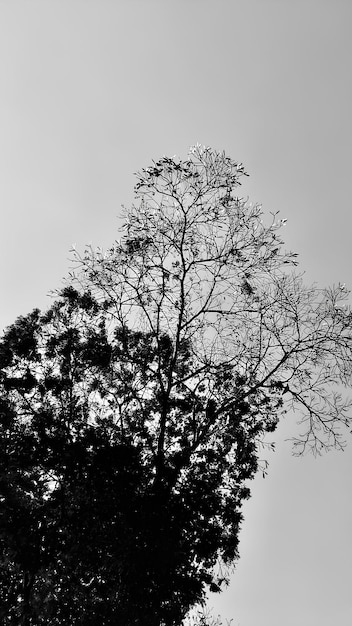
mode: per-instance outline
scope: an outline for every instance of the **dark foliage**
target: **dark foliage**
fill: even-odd
[[[1,345],[0,504],[1,580],[0,600],[2,624],[49,624],[179,624],[191,605],[203,597],[205,584],[215,591],[221,583],[214,567],[220,555],[227,563],[236,558],[241,502],[250,494],[243,481],[252,477],[257,468],[256,440],[265,428],[264,424],[248,417],[248,406],[243,402],[230,412],[224,432],[210,447],[204,431],[214,422],[216,402],[185,392],[167,400],[174,417],[168,432],[168,452],[162,465],[158,462],[157,446],[147,426],[164,410],[165,398],[158,387],[155,372],[166,372],[171,360],[172,340],[164,334],[158,348],[152,335],[117,327],[109,331],[107,314],[88,293],[83,299],[71,289],[44,314],[37,311],[19,320],[5,332]],[[186,376],[191,362],[190,350],[185,344],[179,354],[176,370]],[[142,405],[134,402],[136,384],[142,385],[146,398]],[[197,433],[193,421],[203,415],[203,430]]]

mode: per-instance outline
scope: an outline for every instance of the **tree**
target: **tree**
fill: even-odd
[[[245,169],[224,154],[197,145],[185,161],[164,157],[137,175],[136,204],[125,212],[124,234],[107,253],[89,248],[81,255],[75,251],[76,268],[51,309],[42,315],[38,310],[19,320],[6,331],[0,348],[0,363],[2,395],[1,480],[3,514],[1,524],[4,624],[11,624],[20,614],[23,624],[138,624],[179,626],[191,607],[204,600],[206,590],[218,591],[227,578],[227,568],[238,559],[238,536],[242,518],[241,504],[249,495],[248,483],[260,466],[260,447],[266,433],[274,431],[280,417],[290,408],[301,408],[305,430],[295,443],[298,454],[309,448],[315,453],[343,444],[342,427],[348,427],[350,402],[342,393],[351,381],[351,313],[347,304],[348,292],[341,286],[325,289],[304,285],[302,277],[294,271],[298,256],[284,251],[280,232],[285,222],[276,216],[265,226],[261,208],[235,196]],[[26,561],[21,546],[32,546],[34,557]]]
[[[136,198],[139,202],[124,213],[123,236],[109,251],[86,249],[83,255],[73,251],[78,270],[71,273],[72,285],[92,292],[124,334],[132,326],[148,333],[157,349],[162,349],[165,334],[171,339],[170,358],[166,372],[159,370],[154,374],[163,399],[157,430],[157,452],[160,469],[167,462],[168,428],[174,429],[170,402],[179,392],[202,403],[193,426],[212,436],[212,419],[218,428],[241,402],[272,428],[284,406],[300,410],[306,430],[295,444],[297,453],[309,448],[315,453],[331,447],[344,445],[340,426],[349,426],[351,402],[340,392],[351,383],[351,309],[347,303],[349,294],[344,285],[321,289],[314,285],[305,285],[301,274],[296,273],[297,254],[284,251],[280,232],[287,221],[273,214],[270,225],[264,225],[262,208],[236,196],[236,190],[245,174],[244,168],[223,153],[198,145],[191,149],[187,161],[164,157],[137,175]],[[177,360],[187,346],[187,372],[179,371]]]
[[[236,555],[241,502],[249,493],[243,482],[254,474],[257,464],[253,438],[261,428],[252,423],[245,435],[243,425],[238,424],[237,463],[231,468],[225,452],[229,443],[219,441],[212,449],[207,450],[187,468],[187,485],[177,485],[179,472],[182,468],[181,450],[177,450],[161,481],[156,471],[157,454],[153,452],[153,438],[148,434],[144,421],[153,419],[159,392],[153,372],[167,368],[170,357],[171,340],[165,335],[163,347],[156,350],[151,335],[137,331],[124,331],[111,325],[109,313],[88,294],[81,295],[72,288],[66,288],[51,308],[43,314],[36,310],[7,329],[0,345],[0,381],[2,392],[1,416],[0,495],[1,499],[0,538],[2,557],[0,562],[2,623],[45,624],[127,624],[178,624],[196,599],[201,601],[205,582],[217,590],[222,575],[207,571],[216,560],[219,541],[229,553]],[[222,470],[228,471],[234,486],[232,493],[221,495]],[[180,397],[172,408],[176,417],[189,409],[186,396]],[[179,371],[187,372],[188,350],[184,349],[178,356]],[[146,400],[143,414],[135,404],[136,392],[144,389]],[[175,442],[179,436],[175,429]]]

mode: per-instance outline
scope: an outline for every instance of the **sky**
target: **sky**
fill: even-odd
[[[87,244],[109,247],[117,236],[121,205],[133,202],[133,173],[165,154],[186,157],[189,147],[197,142],[220,149],[244,164],[250,176],[243,185],[242,195],[262,204],[266,214],[277,211],[288,221],[284,234],[288,248],[297,252],[306,281],[326,285],[341,282],[352,287],[351,266],[352,73],[351,0],[101,0],[0,0],[0,298],[0,329],[35,307],[44,308],[50,305],[49,292],[60,287],[69,270],[71,245],[81,249]],[[245,519],[241,533],[240,558],[228,589],[220,596],[209,598],[210,606],[235,626],[350,626],[352,615],[352,549],[350,533],[352,526],[352,437],[343,453],[333,452],[318,458],[294,458],[287,438],[297,433],[296,415],[287,415],[276,435],[276,453],[270,454],[269,476],[253,480],[251,497],[244,509]]]

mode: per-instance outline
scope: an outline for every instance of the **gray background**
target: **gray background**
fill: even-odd
[[[308,282],[351,284],[351,184],[352,148],[351,36],[352,2],[348,0],[56,0],[0,0],[0,260],[1,328],[36,306],[49,306],[48,291],[59,286],[70,265],[69,248],[74,242],[80,249],[87,243],[108,247],[115,237],[121,203],[132,202],[133,172],[164,154],[186,156],[189,145],[198,142],[223,150],[244,163],[250,175],[241,192],[263,205],[266,212],[278,210],[288,220],[285,232],[287,247],[297,251]],[[352,622],[351,472],[352,468],[352,440],[344,453],[332,453],[317,459],[293,459],[286,438],[296,432],[295,416],[287,416],[279,428],[277,452],[270,456],[269,477],[253,481],[253,498],[247,503],[241,541],[241,558],[229,589],[220,597],[210,599],[210,604],[237,626],[349,626]]]

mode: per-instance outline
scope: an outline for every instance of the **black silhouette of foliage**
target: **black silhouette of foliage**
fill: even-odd
[[[226,582],[228,568],[237,560],[242,501],[249,497],[248,482],[259,469],[260,446],[266,434],[274,431],[281,415],[291,408],[300,408],[304,430],[295,444],[299,453],[308,448],[316,452],[343,444],[342,427],[348,427],[350,402],[341,391],[351,380],[351,314],[343,286],[324,290],[304,285],[301,275],[295,274],[296,254],[284,252],[280,231],[284,222],[273,215],[270,225],[264,225],[262,209],[239,198],[235,193],[245,170],[226,155],[197,145],[185,161],[164,157],[137,175],[136,196],[138,203],[126,212],[122,238],[106,253],[88,247],[82,256],[75,252],[76,269],[50,309],[45,314],[37,310],[21,318],[5,331],[0,347],[0,545],[0,615],[4,624],[111,624],[161,626],[179,626],[191,608],[204,600],[207,590],[219,591]]]
[[[216,404],[200,393],[196,404],[193,393],[187,391],[167,400],[174,422],[167,430],[169,454],[161,470],[159,465],[156,438],[158,416],[166,400],[159,387],[156,376],[168,371],[172,357],[172,340],[165,334],[161,336],[158,347],[152,334],[111,325],[110,315],[88,293],[81,296],[71,288],[67,288],[47,313],[36,312],[21,318],[6,331],[2,340],[0,364],[2,395],[1,407],[0,470],[1,617],[4,624],[69,624],[123,623],[178,624],[195,601],[202,599],[205,584],[215,591],[222,582],[213,570],[220,553],[228,561],[236,559],[241,501],[250,494],[243,482],[257,470],[257,453],[254,441],[265,429],[263,423],[247,418],[248,407],[242,407],[225,438],[215,436],[213,445],[209,447],[203,423],[204,446],[195,428],[198,415],[203,414],[210,425],[215,419]],[[183,345],[173,366],[180,376],[187,376],[192,359],[188,345]]]

